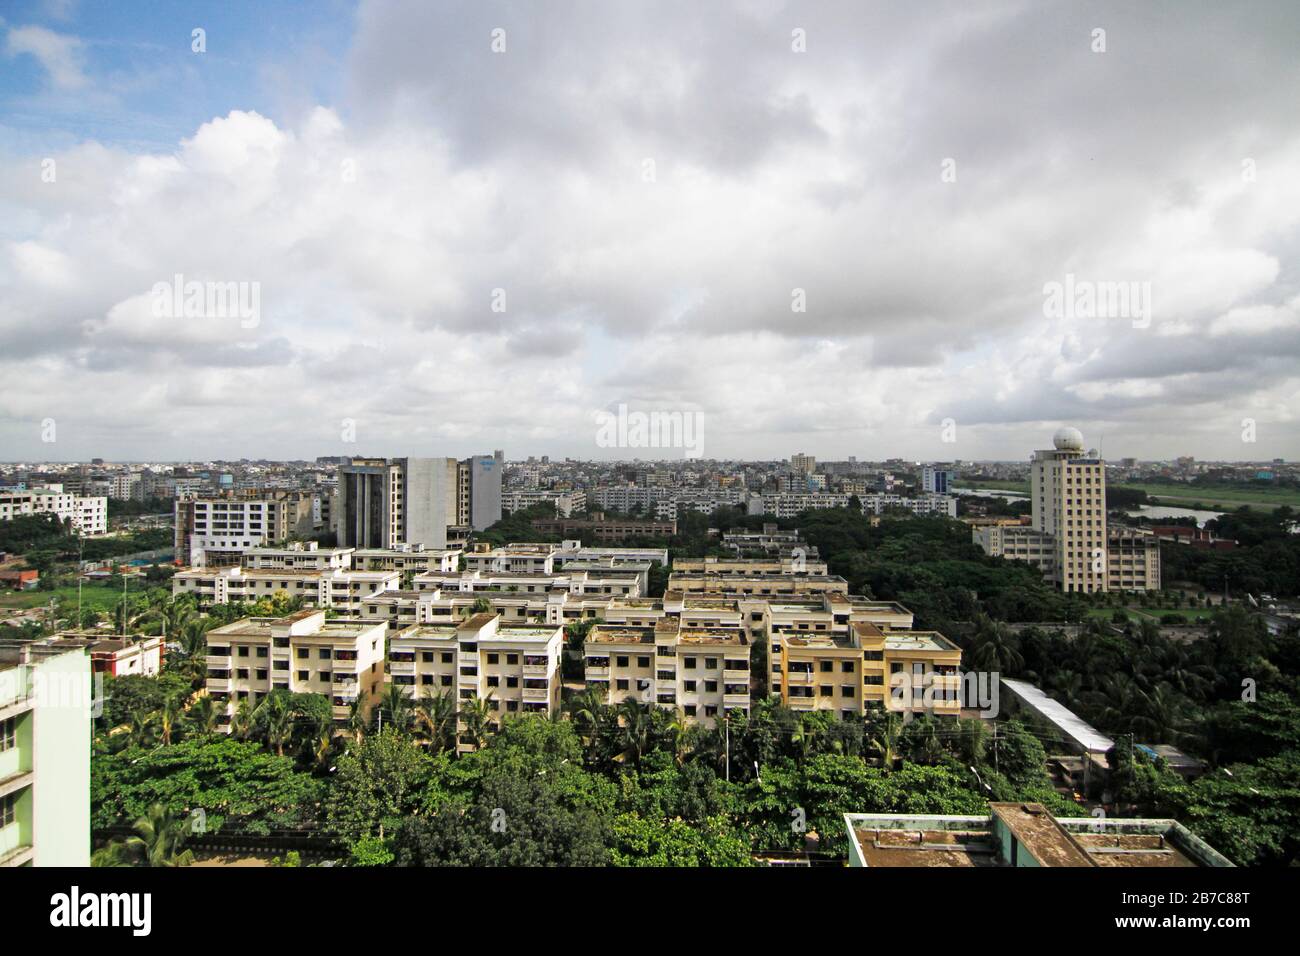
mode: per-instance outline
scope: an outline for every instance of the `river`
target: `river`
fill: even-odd
[[[1223,512],[1157,505],[1142,505],[1135,508],[1126,509],[1125,514],[1134,517],[1143,517],[1153,519],[1168,519],[1192,517],[1196,520],[1198,527],[1203,527],[1207,521],[1219,516]],[[955,488],[952,493],[991,498],[1000,498],[1010,501],[1026,500],[1029,496],[1021,492],[985,489]]]

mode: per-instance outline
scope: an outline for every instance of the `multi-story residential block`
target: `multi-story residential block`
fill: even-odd
[[[418,547],[409,547],[394,549],[357,549],[352,556],[352,567],[356,570],[383,571],[396,571],[404,573],[455,572],[459,567],[462,550],[458,548],[436,549],[426,549]]]
[[[402,575],[398,572],[347,571],[336,568],[316,570],[230,567],[226,568],[193,569],[177,573],[172,579],[173,596],[192,595],[200,607],[240,602],[249,602],[272,597],[281,590],[291,598],[298,598],[319,608],[332,608],[347,613],[358,613],[363,602],[374,595],[399,588]]]
[[[206,687],[219,709],[219,728],[229,731],[230,719],[241,702],[254,706],[273,690],[321,694],[331,699],[334,720],[345,721],[354,702],[361,698],[367,714],[383,688],[386,629],[384,625],[351,621],[327,621],[325,610],[304,610],[282,618],[247,618],[209,631],[206,636],[208,669]]]
[[[93,687],[90,660],[80,645],[55,642],[18,642],[0,645],[0,866],[37,866],[88,867],[90,852],[90,754]]]
[[[826,562],[797,553],[792,555],[769,558],[728,558],[708,557],[697,559],[676,559],[673,564],[673,573],[690,574],[712,574],[722,576],[746,577],[756,574],[773,574],[786,575],[803,574],[826,575],[828,571]]]
[[[629,538],[666,538],[676,534],[677,525],[675,520],[659,520],[628,518],[613,518],[599,512],[586,519],[570,518],[545,519],[533,521],[532,526],[541,534],[575,535],[604,542],[625,540]]]
[[[782,704],[796,710],[830,710],[846,717],[864,714],[870,706],[892,711],[957,716],[961,709],[960,649],[937,632],[883,629],[870,621],[853,621],[845,627],[825,632],[773,633],[769,648],[771,694],[780,698]]]
[[[563,646],[563,628],[555,626],[522,626],[503,624],[499,614],[479,613],[450,625],[414,625],[392,636],[389,654],[390,683],[405,689],[416,699],[432,695],[453,694],[458,702],[484,699],[497,718],[518,714],[555,714],[559,711],[561,693],[560,658]],[[473,749],[476,743],[461,736],[457,748],[462,751]]]
[[[587,687],[603,694],[606,703],[617,704],[629,699],[679,710],[685,717],[711,728],[719,717],[730,711],[750,712],[750,658],[752,647],[745,631],[738,627],[689,626],[682,621],[663,617],[652,626],[621,624],[598,624],[588,633],[584,648],[584,667]]]
[[[543,503],[554,505],[558,517],[566,518],[578,513],[585,512],[587,507],[587,497],[585,492],[580,490],[570,491],[532,490],[513,489],[502,493],[502,513],[511,513]]]
[[[802,453],[796,453],[790,457],[790,466],[792,470],[798,473],[806,475],[810,475],[814,473],[816,468],[816,458],[812,455],[806,455]]]
[[[107,498],[102,496],[83,496],[64,491],[63,486],[57,483],[45,486],[19,490],[0,491],[0,520],[8,520],[20,515],[43,514],[55,514],[60,521],[68,522],[73,532],[83,535],[93,535],[107,533]]]
[[[156,676],[161,672],[164,655],[164,638],[160,636],[138,635],[119,635],[110,637],[96,632],[66,630],[46,642],[52,645],[83,648],[90,659],[92,671],[110,676]]]
[[[284,547],[255,547],[245,551],[241,557],[241,565],[247,569],[266,570],[352,570],[356,550],[349,548],[320,548],[316,542],[296,542]]]
[[[175,545],[177,560],[194,568],[233,566],[240,563],[243,555],[250,550],[295,537],[305,537],[313,533],[313,496],[294,492],[253,490],[228,492],[206,497],[188,496],[178,497],[175,503]]]
[[[893,494],[873,494],[860,497],[864,513],[882,514],[888,508],[902,508],[918,515],[944,515],[951,518],[956,518],[956,498],[946,494],[927,493],[916,497],[910,497]]]

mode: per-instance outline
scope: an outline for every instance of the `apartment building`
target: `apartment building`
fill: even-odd
[[[90,660],[81,646],[38,641],[0,644],[0,867],[40,866],[85,867],[90,863],[90,762],[93,683]]]
[[[294,542],[283,548],[265,547],[254,547],[245,552],[241,559],[242,566],[251,570],[297,570],[301,571],[340,570],[349,570],[353,569],[354,548],[320,548],[317,542]]]
[[[587,497],[584,491],[566,491],[513,489],[502,492],[502,513],[511,513],[529,508],[538,504],[551,504],[555,509],[557,515],[565,518],[587,511]]]
[[[177,560],[193,568],[226,567],[239,564],[245,552],[295,537],[305,537],[313,533],[313,495],[281,491],[229,491],[218,495],[178,497],[174,505],[175,522],[174,541]]]
[[[386,629],[384,625],[349,621],[327,621],[324,609],[301,611],[283,618],[247,618],[209,631],[206,636],[208,668],[206,686],[219,711],[219,728],[229,731],[231,717],[242,701],[254,706],[273,690],[321,694],[332,700],[334,721],[346,721],[352,704],[360,697],[368,713],[383,688]]]
[[[561,695],[560,657],[563,646],[563,627],[554,626],[521,626],[502,623],[500,614],[480,612],[454,624],[435,625],[421,624],[404,629],[391,638],[389,654],[389,682],[406,690],[414,698],[453,693],[458,701],[486,700],[499,725],[501,717],[519,714],[557,714]],[[474,742],[460,737],[457,749],[463,752],[474,748]]]
[[[382,571],[397,571],[404,574],[409,573],[455,572],[459,567],[462,550],[458,548],[425,549],[417,546],[393,549],[359,549],[352,554],[352,566],[354,570]]]
[[[1124,590],[1137,591],[1160,590],[1162,577],[1159,537],[1149,530],[1114,526],[1108,528],[1106,549],[1107,563],[1107,590]]]
[[[64,491],[62,484],[52,484],[47,486],[18,490],[0,490],[0,520],[9,520],[20,515],[53,514],[61,521],[69,523],[73,532],[84,536],[107,533],[107,496],[83,496]]]
[[[350,571],[334,568],[307,570],[265,568],[224,567],[183,570],[172,577],[173,596],[192,595],[201,608],[234,602],[250,602],[269,597],[280,591],[320,608],[333,608],[345,613],[357,613],[363,602],[374,595],[399,588],[402,574],[395,571]]]
[[[955,473],[950,470],[933,465],[925,465],[922,470],[921,488],[923,492],[946,495],[955,480]]]
[[[584,648],[584,671],[587,687],[601,693],[606,703],[615,705],[630,698],[643,703],[679,710],[684,717],[712,728],[718,718],[731,711],[750,712],[750,659],[752,646],[745,631],[739,627],[690,626],[679,620],[664,617],[651,626],[599,623],[588,633]]]
[[[868,494],[860,498],[864,513],[883,514],[887,509],[896,508],[905,509],[917,515],[941,515],[956,519],[957,513],[957,498],[946,494],[928,493],[914,497],[892,494]]]
[[[598,512],[587,519],[561,518],[536,520],[531,523],[540,534],[575,535],[605,542],[625,540],[629,538],[667,538],[677,533],[676,520],[662,520],[631,518],[614,518],[606,516],[603,512]]]
[[[960,648],[936,632],[885,629],[869,621],[854,621],[835,630],[773,633],[769,643],[770,693],[793,710],[830,710],[843,717],[860,716],[870,708],[902,712],[957,716],[961,708]]]
[[[827,562],[798,553],[769,558],[730,558],[708,557],[696,559],[676,559],[673,564],[673,572],[696,575],[706,574],[741,577],[757,574],[776,575],[810,574],[824,576],[828,574]]]

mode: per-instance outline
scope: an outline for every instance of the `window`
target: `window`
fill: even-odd
[[[492,665],[498,664],[499,660],[499,654],[495,653],[489,653],[487,656],[487,664]]]
[[[16,745],[16,727],[17,717],[11,717],[0,722],[0,752],[14,748]]]
[[[10,793],[3,797],[0,797],[0,828],[6,827],[15,822],[16,816],[16,807],[19,793]]]

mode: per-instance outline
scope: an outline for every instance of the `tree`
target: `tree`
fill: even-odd
[[[414,746],[394,728],[386,727],[382,732],[368,736],[351,751],[338,759],[336,772],[325,805],[325,814],[331,830],[351,843],[365,836],[383,836],[394,829],[401,819],[417,815],[424,811],[427,788],[435,765],[433,758]]]

